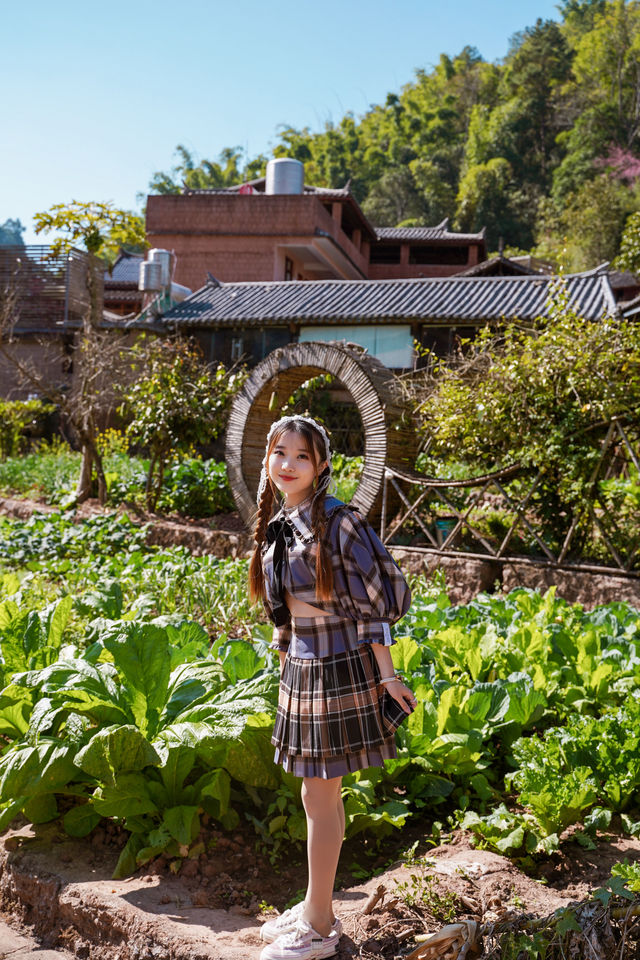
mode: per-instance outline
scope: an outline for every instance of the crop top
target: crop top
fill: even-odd
[[[390,624],[395,623],[407,612],[411,599],[410,591],[402,573],[369,524],[358,515],[357,510],[332,497],[327,497],[325,501],[327,516],[325,535],[332,561],[333,587],[331,600],[316,599],[315,559],[317,548],[311,526],[310,506],[308,500],[290,511],[280,510],[268,526],[262,557],[265,585],[265,608],[269,617],[280,629],[277,647],[286,650],[291,640],[291,616],[279,596],[278,581],[293,596],[335,617],[354,622],[358,643],[370,642],[391,645]]]

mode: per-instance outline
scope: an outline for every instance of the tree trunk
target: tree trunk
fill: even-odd
[[[94,444],[92,450],[92,456],[95,467],[98,483],[98,497],[100,504],[104,506],[107,500],[108,489],[101,456]]]
[[[158,499],[161,493],[165,468],[165,462],[162,456],[159,458],[158,473],[155,483],[154,496],[154,511],[155,511]]]
[[[91,484],[93,472],[92,468],[93,462],[91,447],[85,440],[82,444],[82,461],[80,474],[75,493],[75,499],[77,503],[81,503],[85,501],[90,497],[91,491]]]
[[[146,479],[145,490],[145,502],[147,510],[151,512],[153,511],[153,505],[154,501],[153,496],[153,485],[155,466],[156,461],[152,454],[150,455],[149,466]]]
[[[154,462],[154,466],[157,465],[157,474],[151,478],[151,484],[148,493],[148,508],[151,512],[155,512],[157,504],[161,491],[163,480],[165,464],[164,460],[161,455]]]

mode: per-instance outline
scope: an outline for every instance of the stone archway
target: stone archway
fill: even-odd
[[[234,497],[245,523],[251,525],[256,509],[255,500],[267,434],[271,424],[280,417],[279,402],[283,402],[308,379],[325,374],[332,374],[349,393],[361,416],[365,440],[364,463],[361,480],[351,501],[365,516],[371,512],[381,493],[385,464],[413,468],[416,450],[416,440],[409,416],[392,387],[393,375],[384,365],[357,345],[340,342],[304,342],[276,349],[252,371],[243,389],[234,399],[226,432],[226,459],[229,478]]]

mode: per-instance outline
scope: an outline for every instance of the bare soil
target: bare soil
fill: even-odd
[[[127,835],[116,823],[105,821],[82,841],[66,838],[57,822],[36,827],[26,824],[3,835],[0,847],[0,908],[36,933],[43,947],[65,949],[85,960],[242,960],[260,956],[260,923],[304,893],[306,871],[303,849],[289,850],[273,864],[258,845],[251,826],[229,835],[206,823],[200,836],[205,848],[198,858],[171,862],[160,856],[125,881],[110,878]],[[379,847],[358,837],[344,844],[335,905],[344,927],[339,956],[392,959],[415,947],[414,935],[432,933],[453,921],[474,920],[485,923],[524,913],[541,918],[582,899],[609,877],[612,864],[625,858],[640,860],[640,840],[613,835],[600,838],[595,850],[587,851],[569,841],[559,853],[537,864],[537,877],[528,876],[513,862],[489,851],[473,849],[466,834],[456,832],[449,843],[434,848],[420,842],[410,863],[402,863],[402,850],[422,836],[418,824]],[[377,874],[364,882],[355,882],[351,870],[365,865]]]

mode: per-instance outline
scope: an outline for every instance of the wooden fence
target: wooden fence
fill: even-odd
[[[610,422],[602,443],[599,458],[589,479],[583,499],[570,510],[565,510],[555,518],[541,514],[539,502],[540,485],[548,481],[543,472],[526,472],[518,463],[490,474],[453,480],[430,477],[394,466],[386,466],[383,484],[380,535],[385,544],[401,544],[446,556],[461,555],[500,562],[512,562],[525,557],[559,567],[570,566],[580,570],[604,572],[608,570],[640,576],[640,442],[619,419]]]

